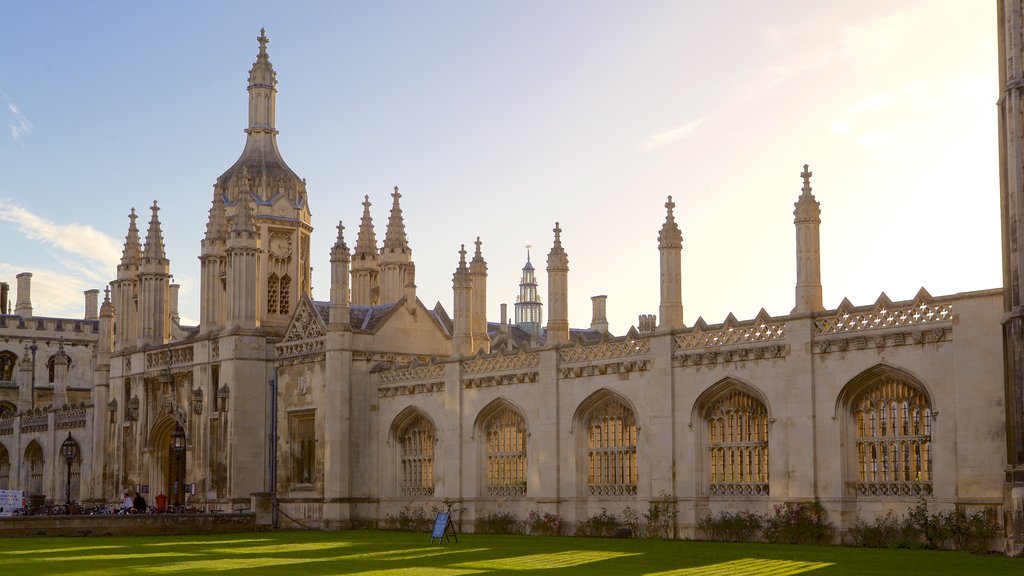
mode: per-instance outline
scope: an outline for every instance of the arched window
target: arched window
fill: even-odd
[[[2,351],[0,354],[0,381],[13,382],[15,378],[15,369],[18,361],[18,357],[15,353],[8,351]]]
[[[527,484],[527,453],[526,444],[527,432],[524,418],[507,406],[502,406],[487,419],[484,429],[486,442],[487,490],[490,496],[520,496],[526,494]]]
[[[857,493],[861,495],[880,496],[918,496],[932,494],[932,474],[933,466],[931,440],[932,411],[927,395],[914,385],[891,376],[885,376],[868,386],[852,400],[851,406],[855,432]]]
[[[709,490],[711,495],[720,496],[747,495],[769,495],[769,478],[768,413],[764,404],[752,395],[736,388],[716,397],[704,413],[709,461]]]
[[[403,496],[432,496],[434,492],[434,453],[435,431],[434,426],[424,417],[420,414],[416,414],[403,423],[397,434],[400,454],[401,482],[400,491]]]
[[[276,273],[272,273],[268,278],[267,299],[267,310],[268,314],[277,314],[279,308],[278,306],[280,297],[279,293],[280,287],[280,282]]]
[[[280,278],[280,301],[279,305],[281,314],[290,314],[290,286],[291,280],[289,275],[285,274]]]
[[[8,401],[0,401],[0,418],[13,416],[17,411],[16,405]]]
[[[586,428],[586,454],[587,486],[590,494],[600,496],[635,495],[637,487],[637,430],[636,419],[633,411],[614,398],[609,397],[601,401],[591,409],[584,420]]]
[[[8,451],[4,445],[0,444],[0,490],[10,490],[10,457]]]
[[[42,449],[37,442],[33,441],[27,447],[25,453],[26,470],[27,480],[25,484],[26,488],[25,493],[29,495],[43,494],[43,475],[44,461]]]

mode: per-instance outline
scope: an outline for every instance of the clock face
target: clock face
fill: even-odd
[[[275,233],[271,235],[269,242],[269,248],[270,254],[278,258],[285,258],[290,254],[291,248],[291,239],[286,233]]]

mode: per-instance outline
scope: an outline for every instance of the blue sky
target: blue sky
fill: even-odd
[[[451,308],[451,281],[460,245],[481,236],[489,269],[488,316],[497,321],[499,303],[513,303],[528,242],[540,272],[558,220],[570,262],[570,323],[576,327],[590,324],[590,296],[607,293],[612,332],[619,334],[658,306],[658,237],[666,196],[673,194],[684,238],[683,289],[686,323],[753,317],[762,306],[773,316],[791,311],[795,278],[792,214],[803,163],[811,164],[813,192],[822,205],[822,270],[825,305],[872,303],[883,289],[893,300],[911,298],[922,285],[934,295],[998,287],[1001,283],[995,102],[998,98],[994,3],[963,0],[827,2],[807,1],[661,2],[537,1],[515,2],[30,2],[6,1],[0,28],[0,120],[0,282],[31,270],[36,315],[77,317],[83,313],[82,292],[112,280],[132,207],[142,212],[156,199],[185,319],[198,318],[198,255],[214,181],[241,153],[246,121],[246,75],[256,55],[259,28],[267,28],[270,57],[278,74],[277,124],[283,157],[308,184],[314,228],[314,298],[328,298],[328,254],[338,220],[344,221],[352,246],[364,194],[370,195],[378,239],[382,239],[393,185],[399,186],[422,301]]]

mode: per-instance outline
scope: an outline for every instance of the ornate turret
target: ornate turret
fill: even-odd
[[[807,164],[804,164],[801,176],[803,180],[802,192],[795,205],[794,218],[796,237],[797,279],[795,291],[795,306],[792,313],[805,313],[823,310],[822,299],[822,289],[820,275],[820,239],[819,235],[820,219],[820,206],[811,193],[810,179],[812,175]]]
[[[257,302],[257,280],[260,276],[259,257],[261,253],[259,242],[255,229],[253,216],[250,207],[251,202],[247,195],[240,198],[237,204],[238,209],[231,220],[231,229],[227,244],[227,312],[226,323],[230,328],[252,329],[260,325],[262,317]]]
[[[669,330],[683,328],[683,307],[681,299],[681,261],[682,239],[681,232],[674,218],[673,210],[676,204],[672,201],[672,196],[669,196],[665,205],[667,212],[665,221],[659,233],[660,273],[660,303],[659,312],[661,322],[659,326],[663,329]]]
[[[540,335],[543,324],[543,305],[538,293],[538,287],[535,274],[535,270],[530,259],[530,248],[527,244],[527,260],[522,270],[521,280],[519,286],[519,294],[514,304],[515,325],[532,335]]]
[[[214,195],[219,196],[224,206],[224,217],[230,223],[239,209],[239,199],[252,199],[253,232],[265,249],[259,256],[259,275],[253,279],[256,295],[265,296],[265,301],[252,303],[260,310],[245,315],[262,318],[259,324],[273,331],[282,331],[287,326],[299,297],[311,294],[309,245],[312,228],[305,181],[297,176],[285,162],[278,148],[276,122],[276,75],[267,52],[268,37],[261,29],[257,58],[250,71],[248,80],[249,106],[247,134],[245,146],[238,160],[216,180]],[[216,240],[220,232],[219,207],[211,210],[207,239],[210,245],[208,256],[215,256]],[[205,292],[203,298],[212,311],[203,319],[213,327],[219,326],[220,311],[212,288]],[[225,273],[211,265],[210,275]]]
[[[337,227],[338,232],[336,241],[330,251],[331,273],[329,324],[331,329],[337,329],[346,330],[350,329],[349,306],[349,275],[350,253],[343,236],[344,226],[340,220]]]
[[[482,256],[481,248],[482,242],[478,236],[475,242],[475,252],[469,266],[472,289],[472,302],[471,329],[474,351],[483,348],[484,352],[490,353],[490,340],[487,329],[486,308],[486,299],[487,265]]]
[[[405,277],[408,265],[411,261],[411,251],[409,247],[400,202],[401,195],[397,186],[392,194],[393,202],[384,239],[383,246],[380,250],[380,303],[386,303],[399,300],[404,294],[406,281]]]
[[[166,256],[161,227],[158,215],[159,208],[155,200],[151,209],[152,213],[138,277],[138,290],[139,344],[160,345],[170,340],[170,296],[169,292],[170,264]]]
[[[123,249],[121,261],[117,267],[117,278],[112,284],[115,310],[117,311],[115,334],[115,347],[118,351],[135,345],[138,332],[137,317],[138,319],[137,305],[138,275],[142,260],[142,249],[136,222],[137,218],[136,211],[132,208],[129,215],[130,222]]]
[[[369,196],[364,196],[363,211],[352,261],[352,304],[368,306],[377,303],[380,293],[380,270],[379,257],[370,209]]]
[[[471,319],[472,315],[472,282],[466,260],[465,246],[461,245],[459,253],[460,257],[459,264],[453,276],[454,303],[453,308],[454,315],[453,320],[452,356],[464,356],[472,353]]]
[[[209,213],[205,237],[201,243],[200,312],[200,329],[203,334],[223,328],[225,324],[226,310],[226,293],[224,283],[226,275],[226,241],[228,233],[228,227],[223,196],[215,193]]]
[[[560,240],[561,229],[557,221],[553,230],[555,236],[553,245],[547,258],[549,320],[548,318],[546,344],[552,344],[565,343],[569,341],[568,304],[568,258]]]

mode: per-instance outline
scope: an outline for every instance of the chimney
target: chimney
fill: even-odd
[[[500,331],[503,333],[507,333],[509,330],[507,311],[507,304],[503,303],[500,306]]]
[[[180,284],[169,284],[170,304],[170,312],[169,312],[172,323],[176,324],[180,324],[180,319],[178,303],[179,301],[179,294]]]
[[[17,299],[14,313],[19,316],[26,318],[32,317],[33,313],[31,301],[31,283],[32,273],[24,272],[17,275]]]
[[[9,286],[6,282],[0,282],[0,313],[5,315],[9,313],[8,310]]]
[[[85,298],[85,313],[84,320],[98,320],[98,297],[99,291],[96,289],[92,289],[84,292]]]
[[[599,332],[608,333],[608,322],[606,316],[606,295],[592,296],[592,316],[591,329]]]

